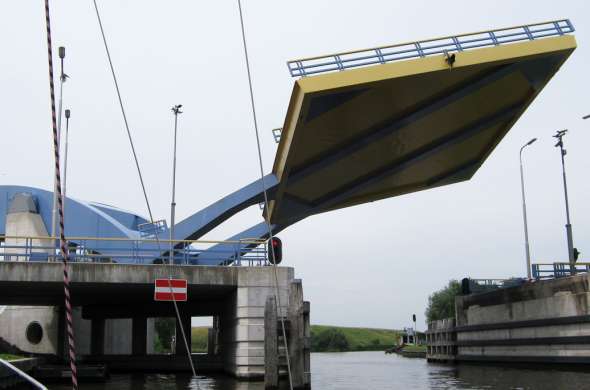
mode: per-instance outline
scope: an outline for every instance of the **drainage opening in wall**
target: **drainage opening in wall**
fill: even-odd
[[[43,337],[43,329],[40,323],[36,321],[34,321],[29,323],[26,329],[26,337],[28,341],[32,344],[36,344],[40,343]]]

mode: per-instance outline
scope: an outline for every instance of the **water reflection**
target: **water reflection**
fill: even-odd
[[[579,390],[590,388],[590,372],[557,370],[553,368],[523,368],[471,365],[459,365],[455,366],[428,364],[422,359],[409,359],[394,355],[386,355],[381,352],[359,352],[355,353],[324,353],[312,354],[312,389],[317,390],[360,390],[411,389],[424,390],[428,389],[463,390],[488,389],[546,390],[563,389]],[[100,390],[105,389],[124,390],[264,390],[263,382],[239,382],[228,376],[202,376],[194,377],[182,374],[113,374],[107,383],[84,383],[80,386],[82,390]],[[49,384],[49,389],[70,390],[71,384]],[[283,383],[282,389],[287,389],[287,384]]]

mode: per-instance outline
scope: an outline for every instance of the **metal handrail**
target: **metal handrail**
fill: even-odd
[[[133,242],[138,241],[152,243],[157,243],[200,244],[227,244],[236,243],[259,244],[265,243],[268,240],[252,238],[246,238],[238,240],[226,240],[222,241],[216,240],[180,240],[158,239],[160,240],[152,239],[138,238],[110,237],[69,236],[65,238],[69,241],[78,241],[82,240],[93,241],[122,241]],[[5,239],[21,239],[44,240],[55,240],[61,238],[54,236],[6,236],[0,235],[0,238]]]
[[[256,239],[245,239],[224,241],[208,240],[158,240],[135,238],[73,237],[67,237],[70,250],[68,256],[71,262],[108,262],[113,261],[129,263],[137,263],[153,260],[161,257],[171,246],[175,247],[171,260],[176,264],[193,264],[198,261],[200,255],[206,253],[205,258],[212,256],[227,258],[227,265],[239,266],[244,259],[248,265],[266,265],[268,260],[267,255],[266,240]],[[61,253],[55,245],[55,237],[41,236],[1,236],[5,240],[0,245],[0,260],[9,261],[58,261],[62,260]],[[200,248],[196,245],[206,244]]]
[[[573,265],[568,262],[555,262],[551,263],[536,263],[532,264],[532,275],[533,279],[538,279],[557,278],[576,275],[578,274],[590,272],[590,262],[577,262]]]
[[[406,59],[423,57],[447,53],[455,51],[459,52],[471,49],[491,46],[495,46],[522,41],[527,41],[554,36],[559,36],[574,32],[575,29],[569,19],[558,20],[464,34],[404,43],[330,54],[326,55],[297,59],[286,62],[292,77],[303,77],[315,74],[336,71],[342,71],[347,69],[377,64],[383,64]]]
[[[43,390],[47,390],[47,387],[42,384],[23,371],[18,368],[7,361],[0,358],[0,363],[12,371],[35,387],[35,388]]]

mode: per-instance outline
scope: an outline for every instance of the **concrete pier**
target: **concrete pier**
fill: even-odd
[[[279,367],[278,328],[277,307],[276,298],[273,296],[268,296],[265,305],[265,318],[264,322],[265,330],[265,389],[274,389],[278,388],[279,382]]]
[[[262,380],[265,374],[265,306],[268,297],[275,294],[273,267],[236,267],[141,265],[84,263],[71,263],[69,267],[72,301],[75,307],[74,321],[80,361],[92,363],[107,363],[112,368],[189,370],[185,347],[178,330],[175,357],[150,354],[147,340],[153,339],[153,317],[175,317],[173,305],[168,302],[154,302],[154,279],[167,278],[169,274],[188,281],[188,302],[178,302],[190,348],[190,317],[203,316],[214,316],[214,326],[208,338],[216,343],[208,348],[209,353],[196,356],[200,367],[224,371],[241,379]],[[61,263],[11,262],[0,262],[0,305],[60,306],[63,300],[62,267]],[[277,267],[281,305],[280,312],[283,317],[289,316],[296,325],[298,337],[305,337],[309,316],[305,309],[301,281],[294,282],[294,269],[286,267]],[[59,315],[41,323],[43,338],[38,345],[46,345],[42,352],[58,354],[59,345],[64,342],[64,335],[57,320]],[[292,358],[297,366],[298,380],[302,386],[309,382],[307,378],[309,369],[306,365],[309,359],[305,340],[298,344],[291,340],[295,353]],[[25,340],[17,341],[22,350],[36,352]],[[13,324],[23,324],[24,312],[20,318],[16,313],[12,318]],[[24,333],[25,329],[9,329],[6,336]],[[307,353],[306,357],[298,356]]]
[[[455,318],[446,319],[430,322],[427,331],[425,332],[426,336],[427,350],[426,357],[429,362],[453,362],[457,354],[456,345]]]
[[[590,274],[582,274],[576,276],[530,282],[520,286],[499,289],[484,293],[456,297],[456,319],[445,320],[447,325],[432,324],[428,340],[428,347],[431,360],[444,360],[490,362],[575,364],[590,364]],[[457,324],[451,326],[454,320]]]

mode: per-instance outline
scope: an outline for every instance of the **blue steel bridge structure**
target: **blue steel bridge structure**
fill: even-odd
[[[263,201],[263,181],[270,201],[263,213],[269,218],[273,235],[311,215],[450,184],[470,179],[576,48],[573,25],[568,19],[546,22],[308,58],[288,62],[289,71],[295,80],[271,173],[237,190],[176,224],[174,228],[174,263],[197,265],[239,264],[243,256],[264,256],[264,242],[269,232],[264,221],[223,241],[197,251],[192,243],[238,212]],[[164,224],[154,224],[138,214],[102,204],[68,198],[65,202],[65,234],[71,244],[78,246],[73,261],[110,259],[117,262],[151,264],[168,256],[169,227]],[[15,197],[28,197],[31,211],[39,214],[45,226],[51,226],[52,193],[38,188],[0,185],[0,235],[6,236],[6,218]],[[11,252],[6,237],[4,253]],[[30,259],[44,259],[43,255],[30,255]],[[29,252],[34,253],[33,244],[26,244]]]

